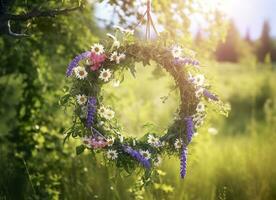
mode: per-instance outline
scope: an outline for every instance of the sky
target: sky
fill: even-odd
[[[249,29],[251,36],[251,38],[256,39],[260,36],[261,31],[264,20],[268,20],[270,24],[271,30],[271,35],[276,38],[276,0],[202,0],[206,6],[210,6],[215,2],[219,2],[221,5],[223,10],[229,18],[232,18],[242,35],[244,36],[247,30]],[[103,14],[105,19],[110,19],[110,15],[108,15],[108,10],[105,4],[98,4],[96,11],[96,16],[103,18]]]
[[[251,34],[251,38],[258,38],[261,32],[262,26],[264,20],[268,20],[270,24],[271,30],[271,35],[276,38],[276,0],[220,0],[225,2],[224,9],[227,15],[234,20],[237,26],[241,33],[241,34],[245,35],[246,30],[249,29]]]

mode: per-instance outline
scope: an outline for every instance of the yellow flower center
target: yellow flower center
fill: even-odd
[[[82,76],[84,75],[84,71],[79,71],[79,75]]]

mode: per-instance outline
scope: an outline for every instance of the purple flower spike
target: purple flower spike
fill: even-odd
[[[124,146],[123,148],[126,153],[127,153],[138,161],[139,161],[141,165],[148,169],[150,168],[150,161],[148,160],[137,151],[128,146]]]
[[[180,166],[180,175],[182,179],[186,176],[187,160],[187,151],[188,151],[186,146],[184,142],[183,144],[181,155]]]
[[[190,143],[192,139],[194,132],[194,126],[192,117],[188,117],[186,118],[185,119],[186,123],[186,127],[187,137],[188,143]]]
[[[216,96],[210,92],[208,90],[204,89],[203,93],[206,98],[207,96],[207,98],[212,100],[217,101],[219,100],[217,96]]]
[[[91,127],[93,123],[95,112],[96,114],[96,102],[97,102],[95,97],[89,97],[87,107],[88,107],[87,110],[87,114],[86,125],[87,127]]]
[[[194,60],[190,58],[184,57],[186,58],[176,58],[173,60],[173,64],[178,66],[187,65],[191,65],[197,67],[199,66],[199,61],[195,60]]]
[[[72,60],[68,66],[66,73],[67,78],[68,77],[72,75],[73,71],[73,69],[77,66],[80,61],[84,59],[89,57],[91,53],[90,51],[85,51],[87,52],[84,52],[77,56]]]

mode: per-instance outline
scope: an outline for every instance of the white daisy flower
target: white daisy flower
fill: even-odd
[[[114,143],[115,138],[114,137],[110,137],[106,139],[107,143],[108,146],[112,146]]]
[[[117,65],[118,64],[123,60],[124,60],[126,56],[124,55],[126,54],[123,53],[119,54],[119,56],[117,56],[116,61]]]
[[[153,135],[149,134],[148,136],[148,140],[146,141],[150,144],[153,144],[154,142],[155,137]]]
[[[171,51],[174,58],[178,58],[181,57],[183,50],[182,48],[178,46],[174,46]]]
[[[200,74],[197,75],[193,77],[193,80],[194,78],[193,83],[198,86],[203,86],[204,84],[205,79],[204,75]]]
[[[82,95],[80,94],[76,96],[78,104],[80,105],[84,105],[87,101],[87,96],[86,95]]]
[[[136,146],[136,140],[134,138],[132,142],[133,146]]]
[[[114,160],[118,158],[118,154],[116,150],[108,150],[106,154],[108,159]]]
[[[108,69],[104,69],[102,70],[101,70],[99,78],[103,80],[104,82],[108,82],[112,75],[111,71]]]
[[[107,109],[103,106],[101,106],[98,110],[99,115],[102,117],[104,117],[106,110]]]
[[[159,156],[157,156],[156,161],[155,159],[154,166],[156,166],[157,167],[161,165],[162,161],[162,158]]]
[[[97,43],[92,46],[91,47],[91,52],[95,53],[95,54],[99,55],[103,53],[104,53],[104,49],[103,45]]]
[[[87,77],[88,73],[86,71],[84,67],[79,66],[75,68],[74,71],[77,78],[82,80]]]
[[[196,108],[196,111],[199,112],[204,112],[205,110],[205,105],[201,102],[199,102]]]
[[[109,57],[110,61],[116,61],[118,56],[118,55],[117,51],[115,51],[110,55],[110,59]]]
[[[148,150],[144,151],[145,150],[140,150],[140,154],[145,158],[148,160],[149,158],[150,160],[151,155],[149,151]]]
[[[151,145],[155,147],[160,147],[162,145],[159,139],[160,138],[154,137],[154,136],[150,134],[149,136],[148,134],[148,138],[147,142]]]
[[[216,128],[212,127],[211,127],[209,128],[208,129],[208,133],[211,135],[217,135],[218,134],[218,130]]]
[[[105,109],[104,116],[104,118],[107,118],[105,119],[110,120],[114,118],[115,114],[115,112],[113,110],[109,109]]]
[[[198,99],[199,98],[202,96],[204,89],[202,88],[200,88],[195,91],[195,95]]]
[[[176,139],[174,145],[174,146],[176,149],[180,149],[181,148],[183,143],[182,140]]]

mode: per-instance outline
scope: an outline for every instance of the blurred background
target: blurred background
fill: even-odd
[[[276,0],[172,0],[152,0],[153,17],[158,30],[177,43],[196,52],[202,64],[202,68],[214,90],[231,108],[228,118],[209,112],[207,120],[189,147],[188,174],[184,181],[179,178],[179,160],[175,158],[165,158],[158,172],[160,176],[154,183],[145,188],[140,188],[140,180],[135,174],[131,176],[118,172],[115,167],[105,167],[104,163],[92,159],[88,151],[78,157],[75,152],[76,141],[71,139],[63,145],[64,133],[71,123],[71,114],[63,111],[58,103],[66,84],[65,73],[67,65],[74,56],[90,48],[91,44],[98,41],[116,25],[132,28],[137,24],[145,10],[145,1],[133,1],[107,0],[103,1],[81,0],[44,1],[40,0],[0,0],[0,115],[0,199],[143,199],[221,199],[230,199],[271,200],[276,199],[276,162],[275,158],[276,146],[276,63]],[[178,105],[177,94],[169,94],[173,81],[161,71],[156,70],[153,63],[144,67],[137,63],[138,71],[136,79],[132,78],[131,74],[126,74],[125,80],[118,88],[111,84],[105,88],[106,101],[115,109],[116,115],[124,126],[124,135],[142,136],[150,128],[163,134],[167,127],[172,121],[174,112]],[[145,39],[144,22],[136,29],[136,36]],[[162,104],[162,97],[169,95],[168,100]],[[153,33],[152,40],[156,37]]]

